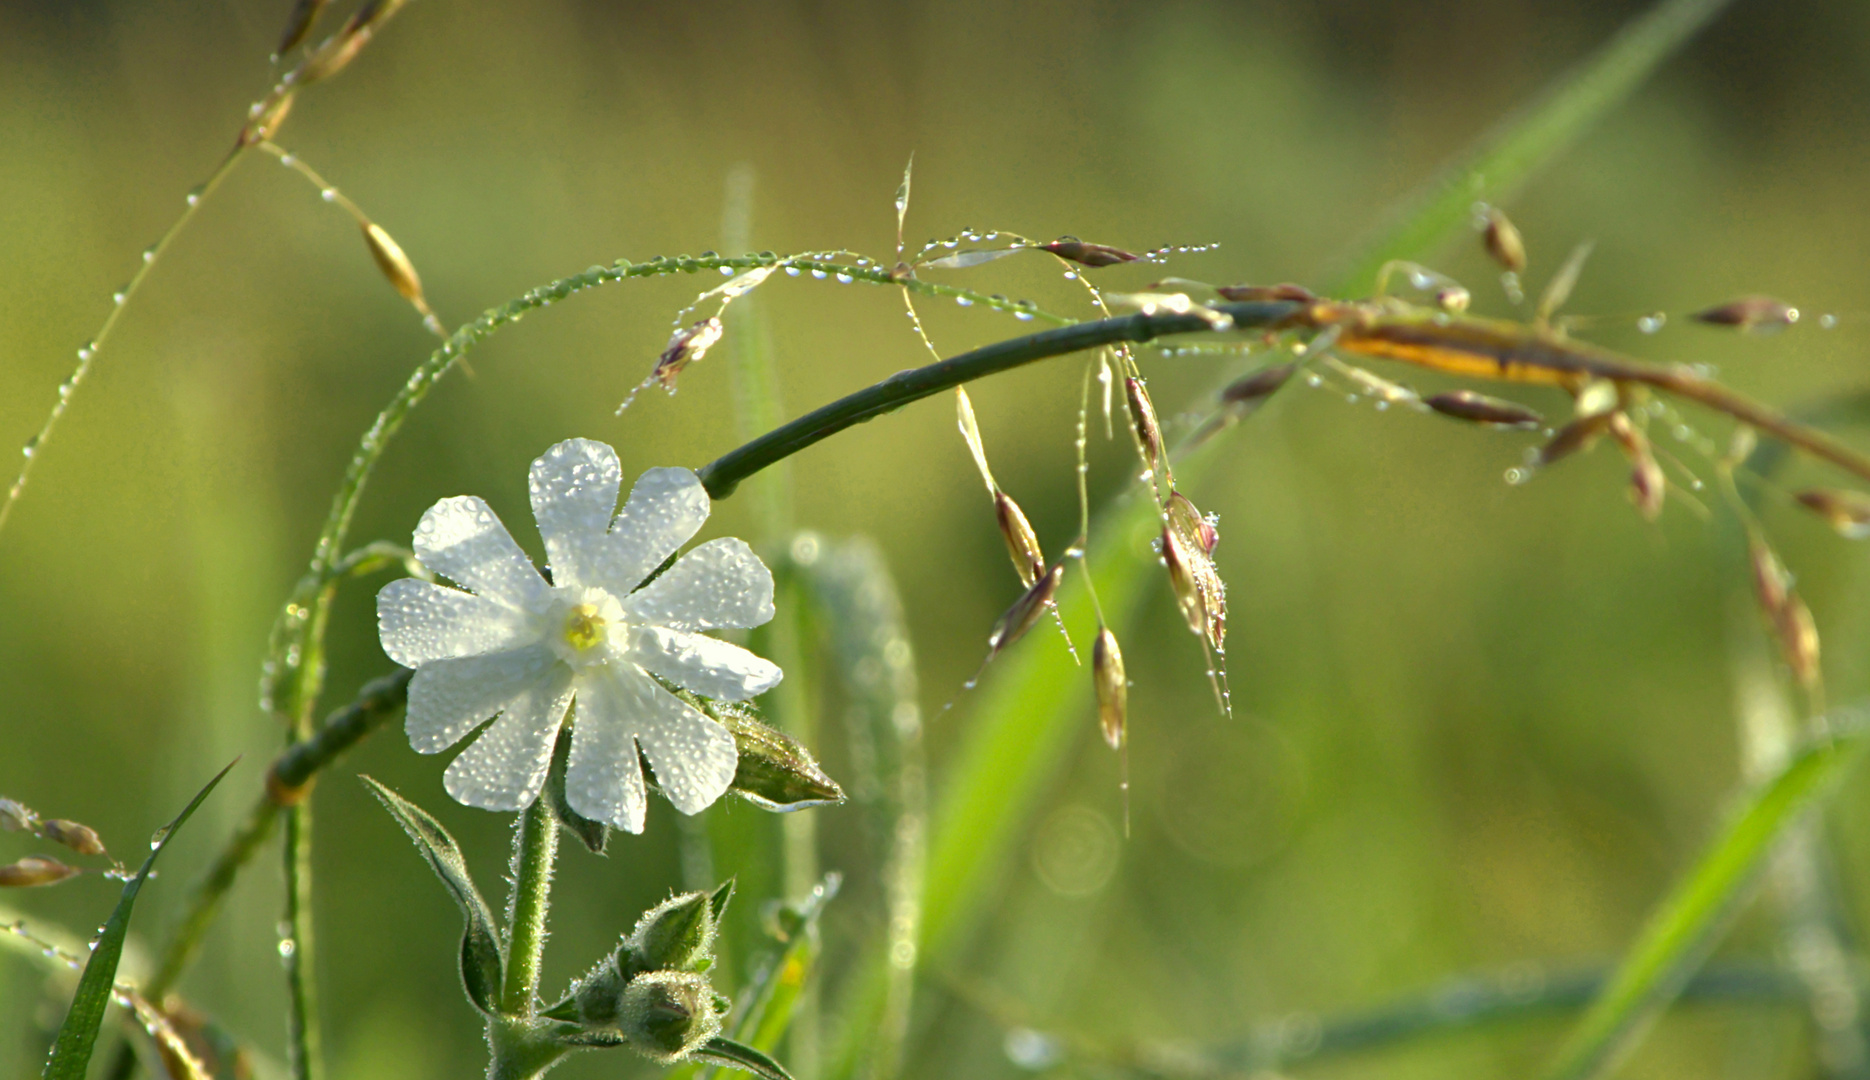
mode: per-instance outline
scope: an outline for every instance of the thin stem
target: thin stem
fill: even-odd
[[[513,1017],[531,1017],[535,1013],[549,906],[549,897],[557,848],[558,828],[544,799],[538,799],[523,813],[517,827],[513,892],[509,909],[509,949],[501,1002],[501,1013]]]
[[[233,169],[250,145],[243,143],[235,146],[222,160],[208,179],[187,194],[185,209],[156,242],[142,252],[140,264],[127,284],[112,296],[112,307],[98,331],[78,352],[78,364],[60,385],[57,398],[40,429],[23,447],[23,460],[19,471],[0,504],[0,530],[4,528],[14,506],[22,495],[40,453],[67,411],[71,399],[88,375],[98,354],[116,326],[129,300],[139,289],[161,256],[193,218],[202,204]]]
[[[284,963],[289,995],[288,1018],[288,1063],[293,1080],[318,1080],[324,1074],[317,1021],[316,985],[312,970],[311,867],[311,822],[310,803],[302,802],[288,809],[285,845],[287,938],[281,942],[281,955]]]

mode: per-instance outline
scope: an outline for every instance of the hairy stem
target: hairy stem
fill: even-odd
[[[557,848],[558,828],[545,799],[537,799],[522,815],[517,826],[513,892],[509,912],[509,953],[501,1001],[501,1013],[511,1017],[530,1017],[535,1013],[549,906],[549,897]]]

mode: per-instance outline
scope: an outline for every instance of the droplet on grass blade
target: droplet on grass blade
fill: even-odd
[[[1809,489],[1796,493],[1795,498],[1799,503],[1822,517],[1842,536],[1852,539],[1863,539],[1870,536],[1870,497],[1858,492],[1834,489]]]
[[[1494,426],[1517,428],[1536,428],[1543,422],[1540,414],[1520,404],[1492,397],[1469,390],[1458,390],[1433,395],[1425,399],[1425,404],[1438,413],[1457,419]]]

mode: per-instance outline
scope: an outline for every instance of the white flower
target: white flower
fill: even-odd
[[[542,789],[560,726],[576,701],[566,782],[567,801],[579,814],[634,832],[643,828],[647,797],[637,749],[648,759],[663,792],[682,813],[697,814],[726,791],[737,769],[736,743],[728,731],[660,686],[653,675],[704,697],[740,702],[769,690],[783,677],[778,666],[699,630],[754,627],[774,617],[772,574],[743,541],[726,537],[699,545],[639,592],[638,585],[703,525],[711,500],[692,470],[655,468],[640,477],[621,512],[616,512],[622,470],[611,446],[577,438],[554,446],[532,464],[529,496],[548,555],[551,583],[542,577],[485,502],[475,496],[444,499],[425,514],[414,535],[414,549],[423,564],[469,592],[408,578],[389,583],[377,596],[381,642],[392,660],[417,670],[409,689],[406,731],[417,752],[440,753],[495,715],[500,716],[446,769],[445,787],[459,803],[496,811],[530,806]]]

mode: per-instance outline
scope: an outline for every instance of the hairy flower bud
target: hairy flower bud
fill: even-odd
[[[56,884],[79,874],[80,870],[53,859],[35,856],[27,856],[7,865],[0,865],[0,887],[32,887]]]
[[[699,892],[681,894],[665,901],[642,916],[618,953],[627,974],[655,970],[702,971],[712,964],[711,949],[718,923],[732,894],[733,884],[731,879],[710,895]]]
[[[796,739],[757,720],[743,710],[722,707],[713,702],[707,712],[726,727],[735,740],[738,756],[737,768],[729,791],[767,810],[781,812],[842,803],[847,798],[840,786],[824,772],[811,753]]]
[[[1023,585],[1029,588],[1046,572],[1046,563],[1036,534],[1017,503],[1003,492],[995,492],[995,506],[997,521],[1010,556]]]
[[[705,977],[687,972],[659,971],[639,975],[624,988],[617,1025],[631,1046],[659,1063],[670,1064],[681,1059],[719,1033],[720,1023],[713,991]]]
[[[1106,627],[1102,627],[1096,638],[1093,651],[1093,673],[1101,730],[1106,741],[1114,750],[1123,747],[1127,733],[1127,681],[1123,658],[1114,634]]]

